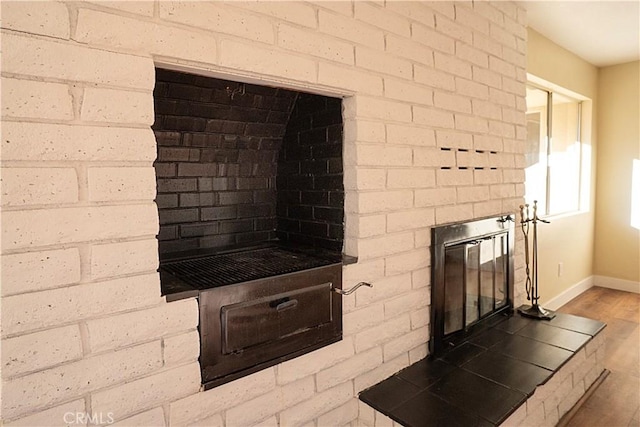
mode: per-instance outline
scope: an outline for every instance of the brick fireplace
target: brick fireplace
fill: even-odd
[[[68,413],[112,415],[115,423],[146,425],[345,425],[359,418],[357,393],[426,356],[429,337],[430,227],[515,212],[523,196],[526,27],[524,11],[512,2],[311,2],[8,2],[2,2],[3,93],[2,160],[3,253],[2,258],[3,419],[7,425],[38,425],[61,419]],[[335,344],[207,391],[201,391],[197,302],[193,298],[167,303],[160,290],[159,253],[172,236],[158,236],[161,224],[175,224],[163,210],[176,201],[175,194],[156,184],[157,149],[173,149],[171,135],[156,135],[151,128],[162,113],[153,107],[157,68],[253,85],[342,99],[344,216],[343,251],[359,260],[342,271],[345,288],[364,280],[375,285],[343,298],[343,339]],[[523,272],[521,238],[515,237],[515,305],[521,304]],[[198,245],[209,237],[207,230],[187,226]],[[213,187],[216,179],[199,173],[193,178]],[[219,202],[199,210],[222,207]],[[263,232],[253,224],[249,233]]]

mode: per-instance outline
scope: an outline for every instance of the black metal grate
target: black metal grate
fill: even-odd
[[[171,274],[197,289],[201,290],[210,288],[255,280],[329,265],[339,262],[333,257],[328,257],[296,252],[280,248],[266,248],[247,251],[222,254],[193,259],[165,262],[160,266],[160,270]]]

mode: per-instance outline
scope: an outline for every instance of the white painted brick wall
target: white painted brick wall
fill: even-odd
[[[64,411],[117,410],[117,425],[344,425],[355,422],[358,410],[354,394],[426,355],[430,275],[430,226],[504,211],[516,207],[523,194],[524,91],[526,42],[525,15],[517,5],[503,2],[293,2],[58,2],[2,2],[2,160],[3,251],[2,255],[3,355],[16,361],[4,371],[3,418],[7,425],[59,424]],[[364,280],[375,284],[344,299],[344,338],[341,342],[206,392],[199,392],[197,310],[194,300],[166,304],[160,295],[156,238],[158,224],[152,163],[156,156],[152,96],[155,64],[209,75],[344,96],[346,247],[360,262],[343,268],[345,288]],[[588,382],[602,363],[603,349],[592,349],[597,364],[577,366],[576,381]],[[393,425],[391,420],[369,414],[368,425]],[[252,414],[242,402],[254,402],[264,409]],[[516,277],[522,279],[521,261],[516,259]]]

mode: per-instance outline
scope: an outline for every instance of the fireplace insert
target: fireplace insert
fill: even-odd
[[[429,346],[432,355],[438,355],[449,348],[454,347],[471,333],[489,325],[489,319],[501,313],[513,310],[513,267],[514,223],[511,215],[496,217],[436,227],[432,231],[432,263],[431,336]]]

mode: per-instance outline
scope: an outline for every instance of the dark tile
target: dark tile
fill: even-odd
[[[532,364],[492,352],[485,352],[462,366],[464,369],[508,387],[522,392],[529,396],[531,395],[537,386],[546,382],[553,372]]]
[[[479,346],[468,342],[466,342],[451,350],[442,356],[441,359],[453,365],[459,366],[479,355],[481,353],[485,351],[485,348]]]
[[[469,339],[469,342],[484,348],[488,348],[506,339],[510,334],[504,331],[492,328],[491,328]]]
[[[460,427],[489,426],[493,425],[478,417],[469,414],[455,407],[426,391],[424,391],[394,409],[390,415],[391,418],[408,427]]]
[[[511,412],[527,399],[524,393],[510,389],[462,369],[457,369],[442,378],[427,390],[436,395],[449,403],[470,413],[475,414],[497,425],[505,420]]]
[[[592,338],[590,335],[585,334],[564,329],[558,327],[550,326],[542,321],[537,321],[528,325],[516,333],[516,335],[527,337],[575,352],[583,346],[586,342]]]
[[[560,313],[556,313],[556,317],[549,322],[549,325],[594,336],[606,326],[606,324],[597,320],[590,319],[569,314]]]
[[[456,368],[452,365],[439,360],[427,359],[423,359],[401,371],[397,374],[399,377],[414,384],[419,387],[424,389],[431,385],[440,378]]]
[[[549,370],[555,371],[569,359],[573,354],[573,352],[555,346],[516,335],[512,335],[496,345],[489,350],[524,361],[529,362]]]
[[[366,403],[375,409],[385,414],[389,414],[392,409],[408,400],[420,392],[421,388],[395,376],[393,376],[367,389],[360,393],[359,398]]]
[[[526,318],[519,315],[514,314],[514,315],[494,326],[496,328],[512,334],[516,332],[524,327],[528,324],[532,322],[532,320]]]

